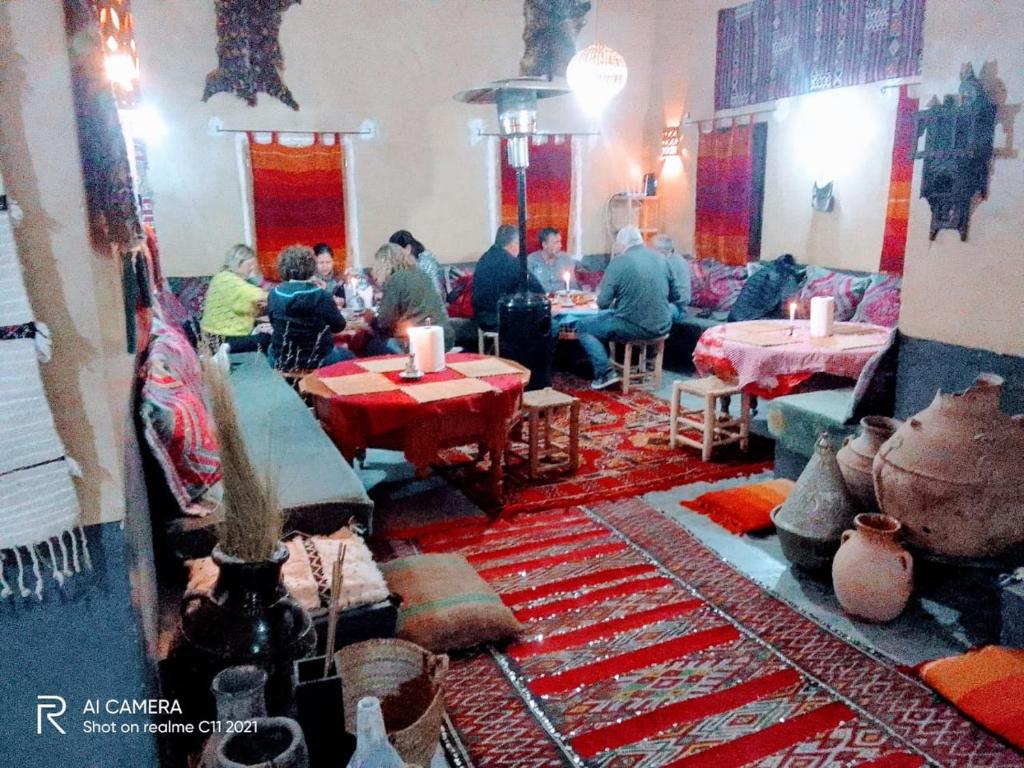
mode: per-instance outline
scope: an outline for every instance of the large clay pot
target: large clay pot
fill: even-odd
[[[771,518],[776,527],[783,553],[791,563],[810,572],[827,573],[842,533],[850,524],[856,512],[853,500],[841,475],[832,446],[827,434],[822,434],[816,444],[815,451],[784,503],[772,512]]]
[[[901,527],[898,521],[886,515],[874,514],[859,514],[854,521],[856,530],[846,530],[842,536],[842,542],[833,562],[832,569],[833,585],[837,599],[845,611],[853,616],[875,622],[890,622],[902,613],[913,591],[913,561],[911,555],[900,546],[897,540]]]
[[[230,733],[220,742],[217,752],[217,768],[308,768],[309,764],[305,740],[301,729],[296,721],[286,717],[254,718],[250,729]]]
[[[923,553],[958,558],[997,557],[1024,542],[1024,423],[1021,416],[1011,418],[998,409],[1004,379],[993,374],[983,374],[969,390],[954,394],[938,393],[930,406],[910,419],[879,449],[873,464],[876,495],[882,512],[901,521],[907,544]]]
[[[873,478],[873,460],[879,449],[895,432],[901,424],[898,420],[882,416],[866,416],[861,421],[862,432],[854,438],[847,438],[843,446],[835,456],[847,488],[861,511],[870,513],[878,511]]]

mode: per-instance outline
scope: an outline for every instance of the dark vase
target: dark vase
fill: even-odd
[[[221,571],[211,592],[190,592],[185,595],[181,609],[183,641],[195,671],[211,675],[230,666],[255,665],[267,671],[267,707],[270,714],[286,713],[291,705],[291,668],[294,661],[306,656],[313,650],[316,638],[310,617],[301,606],[287,595],[281,581],[281,568],[290,555],[282,543],[269,560],[256,562],[244,561],[226,554],[216,547],[212,556]]]

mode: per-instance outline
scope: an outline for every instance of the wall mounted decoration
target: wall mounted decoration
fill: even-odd
[[[249,146],[257,256],[263,274],[275,280],[277,275],[276,264],[278,253],[285,247],[294,243],[328,242],[334,250],[336,272],[343,272],[348,261],[343,168],[345,164],[343,147],[339,134],[315,134],[309,146],[290,146],[281,142],[275,133],[268,143],[260,143],[251,132],[248,137]]]
[[[924,150],[916,153],[915,158],[924,159],[920,196],[927,200],[931,209],[930,239],[935,240],[939,229],[958,229],[961,241],[967,240],[970,212],[976,194],[983,199],[987,196],[990,162],[992,157],[997,106],[986,94],[970,63],[961,69],[961,83],[958,95],[946,95],[941,104],[934,96],[926,109],[916,113],[917,129],[916,139],[925,134]]]
[[[134,23],[131,8],[131,0],[98,0],[96,3],[100,27],[100,33],[104,48],[105,68],[107,77],[113,87],[118,106],[122,108],[131,108],[137,106],[138,98],[139,64],[134,35]]]
[[[813,210],[820,212],[829,213],[833,211],[835,202],[834,191],[834,181],[830,181],[819,186],[816,180],[812,186],[811,205]]]
[[[523,36],[525,51],[520,63],[520,76],[551,79],[555,77],[565,77],[567,64],[576,52],[575,39],[585,23],[585,17],[591,7],[591,3],[584,0],[524,0],[524,18],[525,24]]]
[[[920,74],[925,0],[754,0],[745,4],[719,11],[718,22],[715,89],[715,110],[733,108],[828,89]]]
[[[696,185],[695,251],[699,259],[713,258],[725,264],[739,265],[759,260],[765,172],[767,124],[748,122],[699,134]]]
[[[280,76],[284,63],[278,38],[283,13],[293,4],[298,4],[301,0],[216,0],[218,67],[207,75],[203,101],[220,92],[232,92],[251,106],[256,106],[258,91],[278,99],[296,111],[300,107]]]
[[[894,275],[903,275],[914,164],[914,155],[916,142],[915,115],[919,105],[919,99],[908,96],[908,86],[900,85],[892,155],[889,194],[879,271]]]

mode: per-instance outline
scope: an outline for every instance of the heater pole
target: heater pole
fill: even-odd
[[[527,199],[526,176],[526,166],[516,167],[519,246],[520,280],[522,293],[529,293],[529,288],[527,253]]]

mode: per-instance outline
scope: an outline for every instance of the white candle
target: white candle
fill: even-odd
[[[445,369],[444,330],[439,326],[416,326],[409,329],[408,335],[410,352],[414,357],[417,367],[425,373],[432,373]]]
[[[564,271],[562,276],[565,283],[565,287],[566,293],[570,293],[570,287],[571,283],[570,276],[570,271]]]
[[[811,299],[810,312],[810,333],[811,337],[824,338],[832,335],[835,309],[835,301],[833,297],[815,297]]]
[[[795,320],[797,305],[795,301],[791,301],[789,305],[789,319],[792,324]]]

